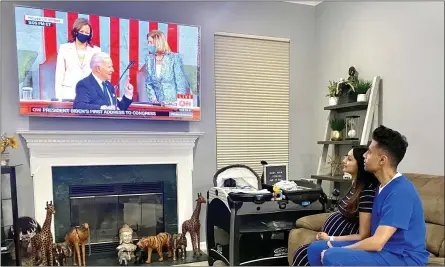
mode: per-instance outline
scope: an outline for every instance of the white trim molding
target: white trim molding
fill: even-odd
[[[305,5],[316,6],[324,1],[285,1],[285,2],[297,4],[301,4]]]
[[[177,170],[178,232],[181,232],[182,223],[190,217],[194,209],[194,201],[192,177],[194,149],[196,141],[204,133],[174,132],[138,132],[116,131],[17,131],[25,139],[29,150],[31,175],[33,179],[34,193],[35,219],[42,224],[46,217],[45,207],[46,201],[53,201],[52,166],[83,166],[116,165],[165,164],[176,164]],[[54,219],[52,225],[52,232],[54,237]],[[191,248],[190,239],[187,247]]]

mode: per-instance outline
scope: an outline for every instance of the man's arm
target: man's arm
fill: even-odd
[[[118,105],[119,110],[127,110],[131,104],[133,100],[128,98],[124,95],[120,101],[117,98],[116,101],[118,101],[117,107]]]
[[[116,99],[119,110],[127,110],[128,108],[131,104],[133,100],[133,95],[134,89],[132,85],[131,85],[128,80],[125,86],[124,94],[121,100]],[[110,85],[111,87],[111,84]]]
[[[359,212],[359,234],[348,235],[342,236],[334,236],[334,241],[340,241],[359,240],[364,240],[364,239],[369,237],[370,235],[371,221],[371,213],[367,212]]]
[[[367,251],[381,251],[389,240],[398,229],[403,230],[408,230],[413,209],[414,199],[411,194],[402,188],[395,188],[393,192],[389,193],[381,205],[381,217],[379,221],[379,224],[374,234],[370,237],[346,247],[348,248],[355,249],[359,249]],[[373,210],[373,212],[377,212],[377,210]]]
[[[90,93],[90,89],[81,79],[76,85],[76,95],[74,100],[73,107],[75,109],[82,109],[99,110],[101,106],[102,105],[90,104],[91,100]]]
[[[354,249],[358,249],[372,252],[379,251],[381,251],[384,247],[393,234],[396,232],[397,228],[391,226],[387,226],[382,225],[378,226],[374,235],[370,237],[353,244],[345,247],[346,248]]]

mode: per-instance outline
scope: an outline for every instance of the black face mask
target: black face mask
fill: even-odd
[[[86,35],[79,32],[77,34],[77,40],[82,43],[84,43],[90,40],[90,35]]]

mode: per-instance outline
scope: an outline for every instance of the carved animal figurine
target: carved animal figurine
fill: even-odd
[[[118,254],[119,264],[122,266],[127,266],[129,261],[131,260],[131,254],[132,252],[125,249],[125,248],[120,250],[119,249]]]
[[[53,266],[53,251],[52,247],[53,241],[53,237],[51,232],[51,228],[52,216],[56,213],[52,200],[50,203],[46,202],[46,212],[47,210],[46,218],[40,232],[34,235],[31,239],[32,254],[33,260],[33,266],[36,266],[40,257],[40,263],[44,265]]]
[[[66,242],[63,242],[59,243],[54,243],[53,246],[53,250],[54,260],[55,266],[67,266],[67,258],[68,258],[72,257],[73,253],[73,251],[70,243]]]
[[[177,260],[177,255],[181,257],[182,260],[184,260],[186,255],[187,240],[185,235],[181,233],[177,234],[174,234],[172,237],[172,243],[173,259],[174,261]]]
[[[25,216],[23,217],[19,217],[17,223],[18,235],[20,246],[20,256],[22,261],[22,265],[27,266],[25,265],[32,266],[32,255],[31,238],[41,231],[41,227],[39,223],[34,219],[30,217]],[[10,230],[9,236],[15,237],[13,226],[11,226],[9,232]],[[15,247],[11,255],[13,260],[15,260]]]
[[[163,232],[165,233],[159,233],[158,235],[149,237],[141,238],[137,244],[137,246],[143,249],[147,249],[147,252],[148,256],[146,261],[147,265],[151,263],[151,258],[153,250],[156,250],[159,255],[159,261],[163,261],[163,247],[167,247],[168,257],[172,257],[171,240],[171,235],[168,233]]]
[[[195,209],[190,219],[183,222],[182,227],[182,235],[183,233],[185,237],[188,231],[190,233],[192,246],[193,248],[194,256],[201,256],[200,243],[200,219],[199,219],[201,208],[201,204],[206,203],[206,202],[205,198],[200,194],[202,193],[198,193],[198,199],[196,200],[197,204]]]
[[[17,223],[17,224],[19,239],[22,243],[23,241],[22,245],[26,245],[25,249],[27,246],[30,242],[31,238],[41,231],[41,227],[38,222],[34,219],[30,217],[25,216],[23,217],[19,217]],[[15,233],[14,232],[13,226],[10,227],[10,232],[13,237],[14,237]]]
[[[73,264],[76,265],[76,259],[80,266],[86,266],[86,262],[85,255],[86,257],[85,249],[85,245],[88,240],[89,245],[90,255],[91,253],[90,232],[88,223],[85,223],[80,226],[73,227],[70,232],[66,234],[65,238],[65,242],[66,242],[70,243],[73,247]],[[81,247],[81,252],[80,250],[80,245]],[[82,252],[82,257],[81,259],[81,254]]]
[[[143,263],[145,257],[145,253],[144,249],[138,246],[136,246],[136,249],[134,253],[135,257],[134,265],[135,263],[135,265],[139,265]]]

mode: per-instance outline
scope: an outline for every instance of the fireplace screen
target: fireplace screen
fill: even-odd
[[[162,186],[157,189],[151,184],[145,186],[147,190],[143,190],[144,184],[132,184],[134,191],[138,191],[133,193],[122,185],[102,185],[88,186],[87,191],[83,190],[82,195],[72,193],[82,188],[70,188],[70,210],[71,226],[76,226],[84,223],[88,223],[90,227],[91,243],[103,243],[119,241],[119,230],[123,224],[127,224],[134,230],[133,237],[135,239],[144,236],[151,236],[164,231],[164,211]],[[144,193],[140,191],[149,191]],[[83,184],[82,187],[87,187]],[[94,190],[95,194],[92,194]]]

